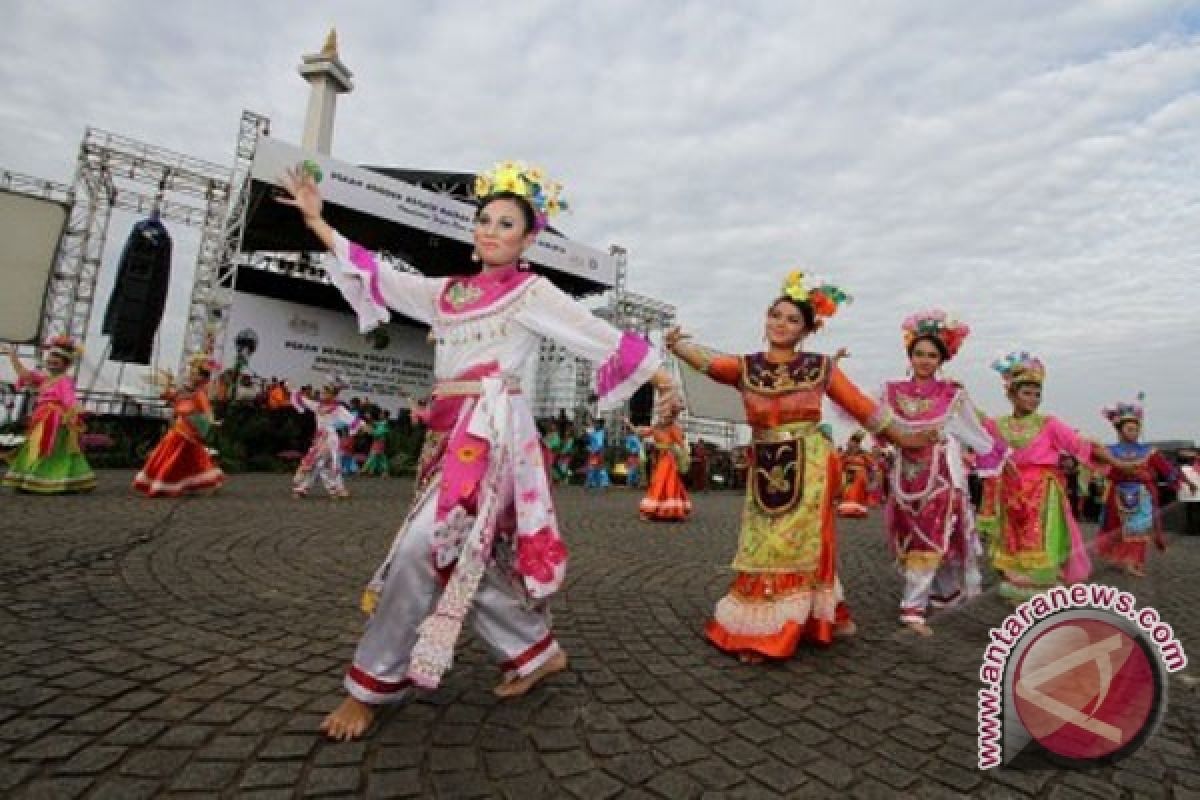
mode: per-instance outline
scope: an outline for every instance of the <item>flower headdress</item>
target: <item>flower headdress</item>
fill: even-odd
[[[473,194],[479,200],[500,192],[511,192],[526,199],[534,209],[536,219],[534,232],[539,232],[547,226],[549,218],[569,208],[567,202],[561,198],[562,184],[549,180],[540,168],[517,161],[505,161],[499,163],[489,171],[476,176],[473,187]]]
[[[992,363],[992,368],[1000,374],[1005,383],[1007,389],[1011,389],[1020,384],[1034,384],[1040,386],[1044,383],[1045,367],[1042,361],[1026,351],[1014,351]]]
[[[83,353],[82,347],[74,338],[64,335],[57,335],[46,340],[44,347],[48,355],[57,355],[72,363],[81,357]]]
[[[1144,418],[1144,409],[1145,393],[1139,392],[1135,402],[1131,403],[1118,402],[1114,407],[1105,408],[1102,412],[1104,417],[1108,419],[1111,424],[1119,428],[1125,421],[1135,421],[1141,424]]]
[[[807,303],[812,309],[818,321],[818,327],[822,320],[833,316],[841,305],[852,302],[852,297],[840,288],[826,280],[814,275],[807,275],[799,270],[794,270],[786,276],[780,294],[798,303]]]
[[[969,326],[942,309],[929,309],[909,315],[902,323],[903,336],[906,349],[911,347],[917,338],[928,337],[936,339],[945,349],[947,360],[954,358],[970,332]]]

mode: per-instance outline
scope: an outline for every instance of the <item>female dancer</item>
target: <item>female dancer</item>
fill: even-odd
[[[133,488],[150,497],[175,497],[186,493],[210,491],[220,487],[224,481],[224,472],[213,462],[204,441],[213,423],[213,414],[209,397],[209,386],[212,375],[220,372],[220,366],[203,354],[192,360],[187,381],[178,391],[169,372],[165,374],[166,385],[161,397],[172,405],[175,416],[174,424],[150,454],[144,466],[134,479]]]
[[[689,464],[687,446],[682,430],[677,421],[680,408],[676,406],[660,417],[654,426],[639,428],[629,425],[638,437],[652,438],[658,458],[646,494],[639,504],[641,519],[657,521],[685,521],[692,511],[692,503],[682,480],[682,475],[687,474]]]
[[[595,387],[602,411],[622,403],[649,378],[668,399],[675,390],[646,339],[617,331],[544,279],[525,270],[521,258],[561,203],[558,188],[538,172],[510,162],[476,180],[475,193],[480,199],[472,237],[483,271],[452,278],[428,278],[394,267],[386,260],[344,239],[321,218],[322,201],[312,177],[293,170],[283,180],[292,197],[282,200],[301,212],[308,227],[335,255],[329,275],[357,313],[363,330],[390,319],[391,309],[431,325],[435,348],[435,382],[425,456],[419,468],[418,496],[365,598],[374,609],[344,682],[349,696],[321,724],[328,737],[346,739],[362,736],[372,721],[376,704],[399,702],[413,685],[435,688],[450,664],[464,619],[470,611],[474,629],[500,664],[506,679],[495,691],[502,696],[521,695],[546,676],[566,668],[566,658],[551,630],[545,602],[563,583],[567,552],[559,535],[534,420],[516,379],[537,353],[542,336],[558,342],[578,356],[599,364]]]
[[[943,364],[956,356],[970,329],[967,325],[936,309],[908,316],[901,326],[913,376],[908,380],[885,383],[882,399],[907,431],[940,431],[940,441],[922,448],[900,450],[890,476],[890,492],[885,517],[889,543],[906,580],[900,610],[900,622],[924,637],[933,634],[926,622],[927,607],[945,608],[979,593],[981,578],[976,558],[981,553],[970,502],[964,461],[967,447],[974,453],[975,470],[984,475],[997,475],[1009,451],[1005,442],[995,440],[985,429],[966,390],[955,382],[936,377]]]
[[[375,418],[370,429],[371,444],[367,459],[362,466],[362,475],[378,475],[385,478],[389,476],[390,470],[386,449],[387,445],[387,438],[390,429],[388,421],[389,411],[375,411]]]
[[[1155,544],[1161,551],[1167,548],[1161,525],[1157,481],[1161,479],[1179,486],[1186,485],[1194,492],[1197,486],[1153,447],[1139,442],[1144,416],[1143,397],[1139,395],[1137,403],[1120,403],[1103,411],[1104,415],[1115,428],[1119,438],[1118,443],[1108,446],[1108,452],[1116,464],[1108,472],[1109,485],[1106,498],[1103,526],[1097,538],[1097,552],[1107,562],[1123,569],[1130,575],[1144,578],[1148,542],[1152,535]]]
[[[688,364],[717,381],[739,388],[753,432],[751,472],[734,567],[737,575],[728,594],[719,601],[705,634],[715,646],[750,663],[791,656],[804,638],[828,645],[835,634],[848,635],[854,631],[838,576],[833,498],[838,478],[831,444],[819,431],[822,401],[826,395],[868,428],[902,446],[917,447],[933,440],[929,434],[908,434],[896,428],[886,407],[878,406],[852,383],[828,356],[802,351],[801,344],[849,298],[840,289],[795,271],[788,276],[780,297],[769,306],[766,322],[767,352],[740,356],[720,355],[686,342],[677,328],[666,336],[669,348]]]
[[[322,398],[318,403],[297,390],[292,393],[292,404],[298,413],[313,413],[316,423],[312,441],[293,478],[293,496],[300,498],[306,497],[310,488],[319,477],[333,500],[349,498],[350,494],[344,484],[341,467],[341,428],[348,431],[347,436],[354,436],[361,424],[360,418],[337,401],[338,394],[346,385],[337,377],[332,375],[322,388]]]
[[[1102,446],[1084,439],[1056,417],[1036,414],[1041,403],[1045,369],[1041,361],[1027,352],[1014,352],[992,365],[1004,380],[1014,413],[990,422],[992,436],[1002,438],[1011,449],[1010,458],[1016,469],[987,481],[978,528],[988,536],[992,564],[1002,575],[1000,595],[1018,603],[1063,580],[1070,584],[1087,579],[1091,565],[1077,521],[1067,502],[1067,494],[1058,466],[1061,452],[1073,455],[1080,463],[1114,462]]]
[[[73,381],[66,371],[81,355],[81,349],[71,337],[57,336],[45,343],[44,371],[25,367],[11,347],[7,351],[13,370],[18,375],[17,387],[34,386],[38,391],[29,423],[27,439],[11,460],[2,484],[26,493],[51,494],[92,491],[95,487],[95,476],[80,449],[79,437],[83,429]]]
[[[865,518],[868,514],[868,476],[870,468],[869,456],[862,446],[865,431],[857,431],[849,437],[844,451],[841,456],[841,463],[843,478],[843,489],[841,502],[837,506],[838,516],[850,518]]]

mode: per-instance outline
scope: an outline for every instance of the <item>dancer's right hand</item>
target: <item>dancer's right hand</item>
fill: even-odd
[[[664,336],[664,342],[668,351],[673,351],[675,347],[681,340],[691,337],[683,332],[680,326],[675,326],[668,330]]]
[[[296,208],[304,217],[306,221],[312,219],[320,219],[323,207],[323,202],[316,182],[311,174],[301,166],[296,166],[285,171],[280,180],[284,189],[288,192],[288,196],[281,195],[276,197],[277,202]]]

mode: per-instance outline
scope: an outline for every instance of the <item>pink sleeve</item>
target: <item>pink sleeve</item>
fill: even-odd
[[[29,370],[19,376],[15,386],[19,389],[27,388],[27,386],[38,387],[45,381],[45,373],[38,370]]]
[[[1093,458],[1093,446],[1091,441],[1086,439],[1055,417],[1048,417],[1046,424],[1052,442],[1059,452],[1071,455],[1079,462],[1093,468],[1097,466]]]

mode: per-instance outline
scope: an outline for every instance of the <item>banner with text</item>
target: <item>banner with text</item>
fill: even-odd
[[[468,244],[472,242],[474,206],[451,196],[432,191],[267,137],[258,142],[251,173],[254,180],[276,186],[285,170],[309,160],[319,168],[321,195],[327,202]],[[563,272],[612,286],[615,280],[615,262],[610,254],[549,233],[542,233],[527,254],[529,260]]]
[[[265,379],[273,377],[285,378],[293,389],[306,384],[318,385],[334,372],[350,383],[343,399],[360,396],[394,412],[407,406],[406,396],[427,397],[431,389],[433,370],[433,347],[423,329],[388,324],[366,336],[359,334],[353,314],[322,309],[236,291],[231,310],[224,353],[231,362],[234,354],[245,361],[245,371]]]

